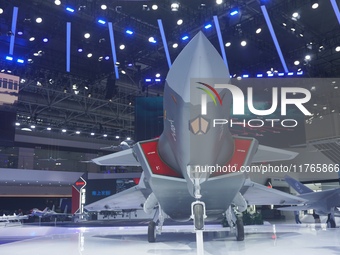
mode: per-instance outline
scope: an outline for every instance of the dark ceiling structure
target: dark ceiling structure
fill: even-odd
[[[312,8],[312,0],[268,0],[264,1],[248,0],[223,0],[220,5],[214,0],[180,0],[176,1],[164,0],[145,1],[131,0],[120,1],[106,0],[1,0],[0,5],[1,10],[0,19],[0,63],[2,72],[18,75],[21,79],[19,98],[17,105],[17,121],[34,122],[43,127],[50,125],[57,127],[68,126],[72,134],[79,128],[88,133],[95,129],[99,132],[123,136],[134,136],[134,97],[139,96],[161,96],[165,78],[169,68],[158,20],[162,22],[169,52],[170,60],[174,61],[179,52],[198,31],[202,31],[220,52],[219,38],[213,19],[214,15],[218,20],[231,75],[236,78],[245,74],[254,77],[259,73],[276,75],[285,71],[260,6],[265,5],[289,72],[302,72],[304,77],[323,78],[340,77],[340,25],[332,5],[332,1],[339,6],[339,1],[327,0],[319,1],[318,8]],[[324,95],[332,95],[332,102],[335,101],[334,85]],[[13,39],[12,62],[6,59]],[[15,8],[17,12],[16,26],[13,32],[13,24]],[[175,1],[179,4],[177,10],[171,7]],[[239,12],[235,15],[229,15],[236,7]],[[114,45],[109,25],[113,27]],[[18,63],[16,59],[22,59],[24,63]],[[85,39],[85,33],[89,33],[89,37]],[[180,18],[184,23],[177,23]],[[205,27],[209,22],[212,27]],[[186,35],[189,39],[181,40]],[[241,46],[243,40],[247,45]]]

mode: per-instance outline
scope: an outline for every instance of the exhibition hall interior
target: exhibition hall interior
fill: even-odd
[[[337,254],[340,248],[340,31],[340,0],[43,0],[0,0],[0,254],[96,254],[128,253],[145,254],[286,254],[299,252],[313,254]]]

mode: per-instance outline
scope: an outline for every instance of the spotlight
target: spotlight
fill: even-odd
[[[294,60],[294,65],[296,65],[296,66],[300,64],[300,61],[296,60],[295,62]]]
[[[227,42],[225,45],[226,47],[230,47],[231,46],[231,42]]]
[[[223,0],[216,0],[216,4],[219,5],[223,3]]]
[[[247,45],[247,43],[244,39],[242,42],[241,40],[241,46],[243,47]]]
[[[60,0],[56,0],[54,1],[55,5],[59,5],[57,6],[61,5],[61,1]]]
[[[239,13],[239,8],[237,7],[235,7],[231,9],[229,13],[230,16],[234,16]]]
[[[106,21],[102,19],[98,19],[97,23],[98,22],[100,24],[105,25],[106,23]]]
[[[173,48],[177,48],[178,47],[178,43],[174,43],[172,46]]]
[[[148,41],[151,43],[156,43],[157,41],[153,38],[155,37],[149,37]]]
[[[335,49],[336,52],[340,52],[340,46],[337,46]]]
[[[180,6],[178,2],[173,2],[171,5],[171,11],[175,11],[174,12],[179,10],[179,6]]]
[[[134,32],[132,30],[128,29],[124,32],[126,32],[126,34],[132,35]]]
[[[211,28],[213,26],[211,25],[213,24],[209,23],[204,26],[204,27],[206,30]]]
[[[106,10],[107,9],[107,5],[103,4],[102,3],[101,8],[102,10]]]
[[[41,17],[37,17],[39,18],[36,18],[36,23],[41,23],[42,22],[42,18]]]
[[[312,9],[317,9],[319,6],[319,4],[317,0],[311,0],[311,5]]]
[[[261,33],[262,29],[260,28],[259,27],[256,31],[256,35],[257,34]]]
[[[296,21],[300,18],[300,14],[298,12],[294,12],[292,15],[292,20]]]
[[[154,4],[152,6],[152,10],[157,10],[158,9],[158,5]]]
[[[183,20],[182,19],[178,19],[177,21],[177,25],[182,25],[183,24]]]
[[[120,50],[124,50],[125,49],[125,45],[123,44],[122,44],[119,46]]]
[[[74,9],[70,7],[66,7],[66,11],[73,13],[75,10]]]
[[[48,38],[43,38],[43,42],[47,43],[48,42]]]
[[[183,40],[181,41],[185,41],[189,39],[189,36],[188,35],[184,35],[181,39]]]

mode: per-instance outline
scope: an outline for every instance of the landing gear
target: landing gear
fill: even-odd
[[[234,206],[230,206],[226,212],[226,218],[230,227],[231,232],[233,229],[235,232],[237,242],[238,241],[243,241],[244,239],[244,227],[243,222],[242,213],[238,212]]]
[[[193,220],[196,234],[196,238],[197,254],[199,255],[203,255],[204,253],[203,238],[204,224],[204,220],[207,216],[206,217],[205,203],[197,200],[191,204],[191,217]]]
[[[156,241],[156,223],[154,221],[150,221],[148,227],[148,242],[152,243]]]
[[[163,225],[164,223],[164,216],[160,206],[159,205],[155,213],[153,220],[149,222],[148,229],[148,242],[152,243],[156,241],[156,236],[161,234]],[[159,222],[158,223],[158,224],[155,223]]]
[[[239,241],[243,241],[244,239],[244,229],[243,220],[242,216],[239,216],[236,221],[236,227],[235,225],[236,235],[236,240]]]

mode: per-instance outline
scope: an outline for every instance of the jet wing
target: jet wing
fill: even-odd
[[[100,200],[85,206],[85,209],[89,211],[115,211],[133,209],[142,209],[146,198],[144,194],[147,194],[147,189],[141,187],[138,185],[108,197],[104,198]]]
[[[273,162],[271,161],[281,161],[294,159],[298,154],[298,153],[286,150],[276,148],[262,145],[259,145],[257,151],[254,156],[251,163]]]
[[[307,201],[303,198],[299,197],[271,188],[265,186],[251,181],[250,179],[246,179],[244,186],[242,187],[240,191],[244,198],[245,198],[249,205],[293,205],[302,204]]]
[[[318,192],[311,192],[309,193],[301,194],[298,196],[309,201],[310,202],[318,202],[324,201],[332,196],[334,196],[334,199],[337,200],[340,194],[340,189],[338,188],[336,189],[325,190]]]
[[[90,160],[94,163],[98,165],[109,166],[140,166],[140,164],[134,156],[132,148],[125,150],[114,153],[100,157]]]

